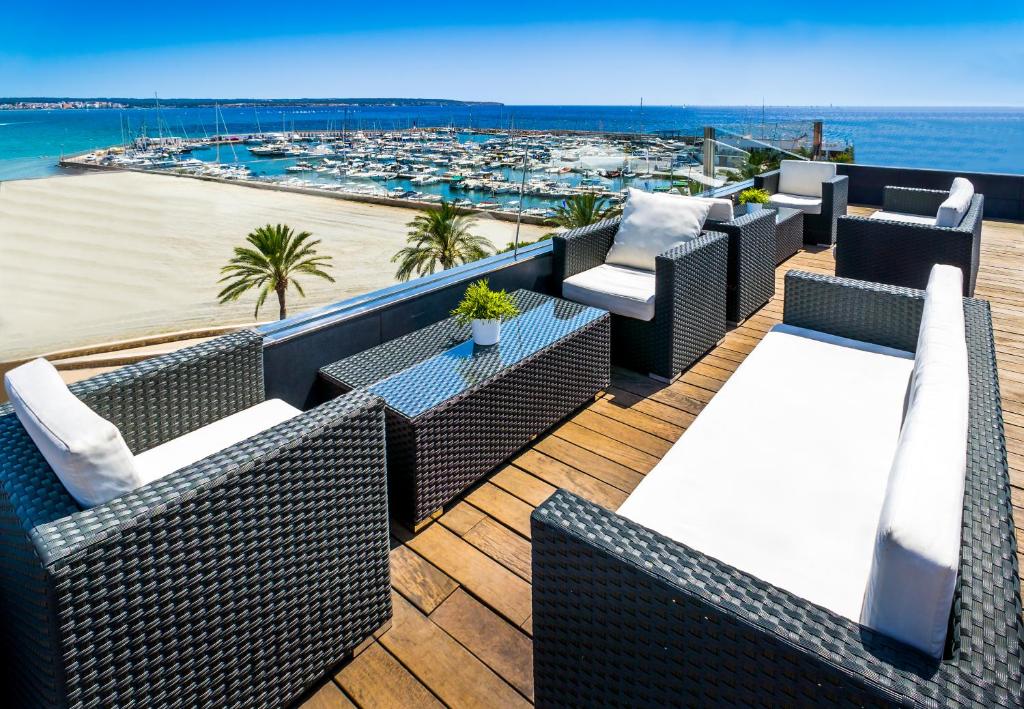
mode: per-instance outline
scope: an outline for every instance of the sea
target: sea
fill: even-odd
[[[704,126],[715,126],[724,142],[732,133],[761,135],[807,133],[813,120],[822,120],[827,141],[853,144],[856,162],[862,164],[1024,174],[1024,108],[763,107],[637,106],[517,106],[488,104],[448,106],[292,106],[254,107],[146,108],[0,111],[0,181],[41,177],[57,173],[59,156],[123,143],[126,135],[169,133],[194,138],[220,133],[244,134],[262,131],[332,129],[360,130],[444,126],[468,129],[592,130],[614,132],[670,132],[701,135]]]

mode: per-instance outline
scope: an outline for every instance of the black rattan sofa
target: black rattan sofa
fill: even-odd
[[[942,227],[931,224],[919,224],[857,216],[840,217],[837,224],[836,275],[914,288],[924,288],[933,264],[946,264],[960,267],[964,275],[964,296],[974,296],[978,272],[984,207],[984,195],[974,194],[967,212],[956,227]],[[884,189],[883,212],[934,217],[939,207],[949,195],[949,191],[895,187],[889,186]]]
[[[653,320],[645,321],[612,314],[612,363],[669,381],[693,364],[726,335],[726,291],[728,248],[728,236],[722,232],[705,231],[700,236],[656,258],[655,314]],[[554,277],[559,289],[565,279],[603,264],[619,227],[620,219],[615,218],[553,236]]]
[[[847,213],[849,180],[847,176],[837,175],[821,183],[821,206],[819,214],[804,212],[804,244],[830,245],[834,243],[836,238],[836,220]],[[773,195],[779,192],[781,170],[777,169],[755,176],[753,185]]]
[[[592,706],[796,705],[1021,707],[1024,634],[1016,547],[990,310],[987,302],[965,299],[970,388],[967,466],[960,561],[945,653],[939,661],[560,489],[536,510],[532,516],[534,660],[537,707]],[[902,349],[913,349],[923,302],[923,291],[793,272],[787,275],[785,319],[788,324]]]
[[[290,702],[389,620],[391,614],[383,404],[376,398],[356,393],[334,400],[101,506],[80,510],[45,461],[9,406],[0,406],[0,522],[2,533],[0,631],[8,659],[8,701],[19,707],[281,706]],[[240,332],[74,384],[71,391],[118,427],[135,454],[264,401],[262,337],[254,332]]]

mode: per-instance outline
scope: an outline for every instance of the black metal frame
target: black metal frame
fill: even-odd
[[[977,281],[984,213],[984,196],[976,193],[967,212],[957,227],[946,227],[876,219],[858,216],[846,216],[838,219],[836,253],[836,275],[913,288],[924,288],[934,264],[945,264],[960,267],[963,273],[963,291],[965,296],[973,297]],[[949,195],[948,191],[893,187],[884,190],[883,211],[935,217],[940,205]]]
[[[990,309],[987,302],[964,299],[970,371],[970,418],[961,557],[946,654],[937,660],[561,490],[536,509],[532,517],[534,655],[537,706],[658,706],[743,704],[1019,707],[1024,700],[1020,585]],[[785,322],[884,345],[914,349],[923,305],[922,291],[790,271],[786,278]]]
[[[0,407],[0,530],[4,539],[0,561],[0,636],[9,654],[10,694],[18,707],[155,706],[276,706],[291,702],[391,617],[383,404],[378,398],[356,393],[325,404],[108,503],[82,511],[47,464],[9,406]],[[263,401],[262,336],[247,330],[76,383],[71,391],[119,428],[135,454]]]
[[[836,219],[847,214],[849,183],[849,178],[843,175],[837,175],[822,183],[822,205],[820,214],[804,213],[804,239],[804,244],[833,245],[836,239]],[[778,193],[781,170],[778,169],[754,176],[754,186],[773,194]]]
[[[656,257],[655,317],[649,322],[612,314],[612,361],[621,366],[664,379],[673,379],[716,345],[726,334],[726,296],[728,265],[728,236],[722,232],[705,231],[699,237]],[[620,219],[616,218],[556,235],[553,239],[555,288],[561,293],[561,283],[567,278],[603,264],[619,227]]]
[[[708,220],[707,227],[727,234],[729,238],[727,288],[727,320],[734,323],[740,323],[758,310],[775,295],[775,270],[778,247],[777,238],[776,211],[769,209],[759,211],[742,215],[726,222]]]

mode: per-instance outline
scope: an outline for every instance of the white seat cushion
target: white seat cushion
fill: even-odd
[[[771,329],[678,441],[622,505],[619,514],[854,621],[859,620],[887,478],[899,434],[905,395],[913,361],[908,353],[782,325]]]
[[[958,177],[953,180],[949,196],[939,207],[935,222],[938,227],[954,227],[958,226],[969,209],[974,193],[973,183],[964,178]]]
[[[869,218],[888,221],[893,221],[932,226],[936,225],[933,217],[904,213],[879,210],[872,213]]]
[[[136,488],[140,480],[132,455],[116,426],[93,411],[69,390],[54,367],[45,359],[36,359],[9,371],[5,376],[5,388],[19,420],[45,459],[73,498],[85,508],[105,503]]]
[[[837,167],[835,163],[825,162],[794,160],[783,160],[780,164],[779,192],[802,196],[822,197],[823,193],[822,183],[831,179],[837,175]]]
[[[967,445],[969,381],[962,297],[962,274],[956,267],[934,266],[928,285],[908,401],[907,411],[893,462],[879,522],[871,572],[866,589],[861,623],[939,658],[943,652],[959,564]]]
[[[147,484],[251,437],[302,413],[300,410],[279,399],[271,399],[202,427],[189,433],[141,453],[134,458],[142,484]]]
[[[615,314],[640,320],[649,321],[653,319],[655,312],[655,303],[656,277],[654,272],[607,264],[599,266],[568,278],[563,283],[563,297],[576,302],[607,310]]]
[[[655,260],[657,256],[700,235],[711,206],[708,202],[660,193],[649,193],[630,187],[620,224],[605,260],[609,264],[651,271],[655,270]]]
[[[769,203],[774,206],[786,207],[799,210],[807,214],[820,214],[822,207],[822,198],[780,192],[775,194],[771,195]]]

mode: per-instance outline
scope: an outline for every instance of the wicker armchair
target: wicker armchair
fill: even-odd
[[[645,321],[612,314],[612,362],[627,368],[670,381],[694,363],[726,335],[726,291],[728,239],[724,233],[705,231],[698,238],[656,257],[655,315],[652,321]],[[615,218],[563,233],[553,238],[554,277],[559,285],[567,278],[603,264],[619,227],[620,219]]]
[[[775,295],[776,235],[775,211],[763,210],[756,213],[745,214],[726,222],[711,221],[707,223],[708,228],[727,234],[729,239],[727,282],[727,320],[737,324],[749,317]]]
[[[822,201],[820,214],[804,213],[804,244],[830,245],[836,242],[836,220],[847,213],[849,181],[847,176],[837,175],[821,183],[821,195]],[[773,170],[754,177],[754,187],[766,190],[773,195],[779,192],[781,170]]]
[[[973,297],[976,285],[979,263],[984,206],[984,195],[974,194],[967,212],[957,227],[940,227],[933,224],[919,224],[858,216],[845,216],[838,219],[836,253],[836,275],[913,288],[924,288],[933,264],[946,264],[960,267],[963,272],[964,296]],[[882,210],[892,213],[935,217],[938,208],[949,195],[949,191],[893,187],[885,187]]]
[[[986,301],[964,300],[969,358],[970,396],[968,450],[960,562],[945,656],[939,661],[562,490],[536,509],[532,517],[535,692],[537,706],[811,705],[1020,707],[1024,700],[1020,585],[990,309]],[[791,324],[893,347],[914,348],[923,302],[923,292],[817,275],[788,273],[784,319]]]
[[[0,519],[4,541],[1,575],[0,632],[9,654],[12,705],[28,707],[171,706],[278,706],[289,703],[391,617],[383,407],[379,399],[357,393],[329,402],[104,505],[80,510],[47,464],[8,405],[0,408]],[[118,427],[135,454],[263,401],[262,338],[255,332],[240,332],[92,378],[70,387],[79,398]]]

